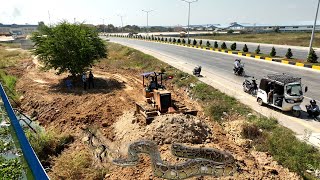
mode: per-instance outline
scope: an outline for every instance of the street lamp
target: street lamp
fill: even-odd
[[[309,49],[309,55],[312,49],[312,46],[314,38],[315,31],[317,19],[319,8],[320,0],[318,2],[318,4],[316,14],[314,24],[312,33],[311,38]]]
[[[141,10],[147,14],[147,31],[146,29],[147,36],[149,36],[148,31],[149,28],[148,23],[148,17],[150,12],[155,11],[153,10],[148,10],[150,11],[145,10]]]
[[[188,19],[188,41],[189,43],[189,39],[190,33],[189,35],[190,31],[190,9],[191,3],[197,2],[199,0],[180,0],[183,1],[189,4],[189,8]]]
[[[117,15],[121,18],[122,28],[121,26],[122,32],[123,34],[123,17],[125,16],[121,15]]]
[[[103,30],[105,36],[105,27],[106,29],[105,23],[105,19],[107,18],[100,18],[104,21],[103,22],[104,29]]]

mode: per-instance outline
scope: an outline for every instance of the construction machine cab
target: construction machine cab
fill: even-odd
[[[163,76],[161,76],[165,73],[163,73],[152,72],[142,73],[143,81],[143,87],[144,95],[146,98],[150,98],[154,96],[153,95],[154,90],[161,90],[165,89],[165,88],[162,83],[163,79]],[[160,83],[159,81],[160,79]]]

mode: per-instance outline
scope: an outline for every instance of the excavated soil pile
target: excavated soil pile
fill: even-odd
[[[200,121],[200,119],[194,116],[179,114],[174,115],[167,115],[158,117],[146,128],[146,132],[147,136],[149,135],[150,139],[154,140],[160,144],[170,144],[175,142],[182,143],[200,144],[202,143],[209,142],[211,138],[212,134],[211,130],[205,123]]]

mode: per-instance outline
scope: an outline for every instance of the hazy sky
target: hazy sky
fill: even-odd
[[[39,20],[49,24],[49,18],[48,11],[50,12],[51,22],[55,23],[65,19],[72,23],[76,17],[76,21],[84,21],[91,24],[102,24],[102,18],[106,18],[105,24],[110,23],[120,26],[122,23],[118,14],[124,15],[123,20],[124,24],[146,25],[146,14],[142,12],[142,9],[151,10],[156,10],[149,15],[149,25],[187,25],[188,5],[180,0],[85,0],[11,0],[7,1],[3,0],[0,7],[0,23],[7,24],[17,23],[18,24],[36,24]],[[227,24],[231,22],[250,23],[278,24],[305,21],[312,21],[315,15],[316,7],[318,0],[200,0],[196,3],[192,4],[191,13],[191,24],[216,24],[218,23]]]

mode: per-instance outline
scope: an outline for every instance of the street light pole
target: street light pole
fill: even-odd
[[[190,31],[190,14],[191,4],[198,1],[199,0],[191,0],[193,1],[187,0],[180,0],[185,2],[188,3],[189,7],[188,16],[188,41],[189,43]]]
[[[123,32],[123,17],[125,16],[121,15],[117,15],[121,18],[121,22],[122,26],[121,28],[122,30],[122,34]]]
[[[148,10],[150,11],[145,10],[141,10],[147,14],[147,30],[146,28],[147,38],[149,36],[148,31],[149,27],[148,22],[148,17],[150,12],[155,11],[153,10]]]
[[[103,21],[103,30],[105,36],[106,25],[105,27],[105,19],[107,18],[101,18]]]
[[[311,51],[312,50],[312,46],[314,38],[314,37],[316,26],[318,14],[320,2],[320,0],[318,2],[318,4],[316,14],[314,24],[312,33],[310,42],[309,51],[309,55]]]

